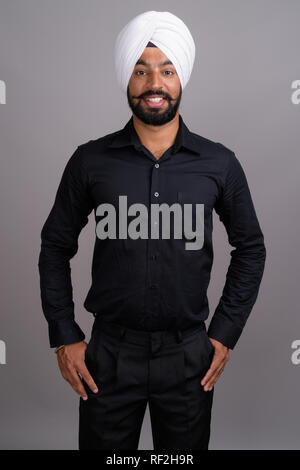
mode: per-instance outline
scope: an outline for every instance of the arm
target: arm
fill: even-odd
[[[229,156],[225,183],[221,195],[216,204],[215,209],[226,229],[229,243],[236,249],[231,251],[231,261],[227,272],[225,285],[219,302],[208,329],[208,335],[233,350],[240,336],[257,297],[264,269],[266,254],[264,239],[256,214],[245,174],[241,164],[232,151]]]
[[[78,238],[81,231],[88,221],[88,216],[94,207],[88,189],[88,178],[83,163],[82,150],[78,146],[67,163],[60,182],[52,209],[41,231],[41,248],[38,263],[40,278],[40,287],[43,312],[48,323],[50,347],[54,347],[79,342],[86,337],[74,319],[74,308],[71,278],[70,260],[74,257],[78,250]]]
[[[257,297],[264,269],[266,254],[264,239],[255,211],[245,174],[240,163],[232,151],[229,158],[224,186],[221,194],[215,206],[216,211],[225,227],[230,245],[236,248],[231,253],[231,261],[227,272],[226,279],[221,298],[210,323],[208,330],[208,334],[215,349],[214,356],[209,368],[201,382],[205,391],[211,391],[229,359],[229,349],[233,349],[240,336]]]

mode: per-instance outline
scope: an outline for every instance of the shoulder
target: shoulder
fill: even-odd
[[[98,138],[94,139],[92,139],[79,145],[78,147],[82,154],[84,154],[96,152],[101,152],[105,151],[113,140],[121,131],[122,130],[117,130],[119,131],[112,132]]]
[[[194,132],[190,132],[193,139],[199,152],[204,158],[214,159],[218,165],[219,164],[225,168],[227,168],[236,158],[234,151],[228,147],[221,143],[205,137]]]
[[[196,141],[198,142],[200,150],[207,151],[211,151],[213,150],[218,153],[223,154],[229,154],[234,152],[229,148],[223,144],[217,141],[215,141],[193,132],[191,132],[191,134],[195,140]]]
[[[105,135],[98,138],[89,140],[78,145],[73,154],[71,158],[72,166],[78,166],[87,171],[93,167],[93,163],[97,162],[98,164],[102,161],[105,164],[105,157],[110,154],[109,150],[109,146],[113,139],[117,136],[120,131],[116,131]]]

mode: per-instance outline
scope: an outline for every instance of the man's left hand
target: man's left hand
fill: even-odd
[[[229,348],[225,346],[220,342],[214,339],[209,338],[213,345],[215,349],[214,356],[209,369],[206,374],[201,381],[201,385],[204,386],[204,391],[210,391],[213,387],[218,379],[220,375],[223,371],[226,364],[229,359]]]

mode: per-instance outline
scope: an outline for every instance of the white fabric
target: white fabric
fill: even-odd
[[[162,51],[174,65],[181,83],[182,89],[184,89],[189,80],[195,60],[195,44],[192,36],[189,30],[183,21],[173,14],[169,12],[148,11],[137,16],[124,26],[118,35],[116,40],[114,54],[115,66],[118,84],[125,94],[126,93],[128,84],[137,60],[139,59],[148,43],[150,41]]]

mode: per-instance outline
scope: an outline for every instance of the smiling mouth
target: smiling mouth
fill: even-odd
[[[158,97],[147,97],[143,98],[148,107],[154,108],[158,108],[162,106],[167,100],[166,98],[161,96],[156,96]]]

